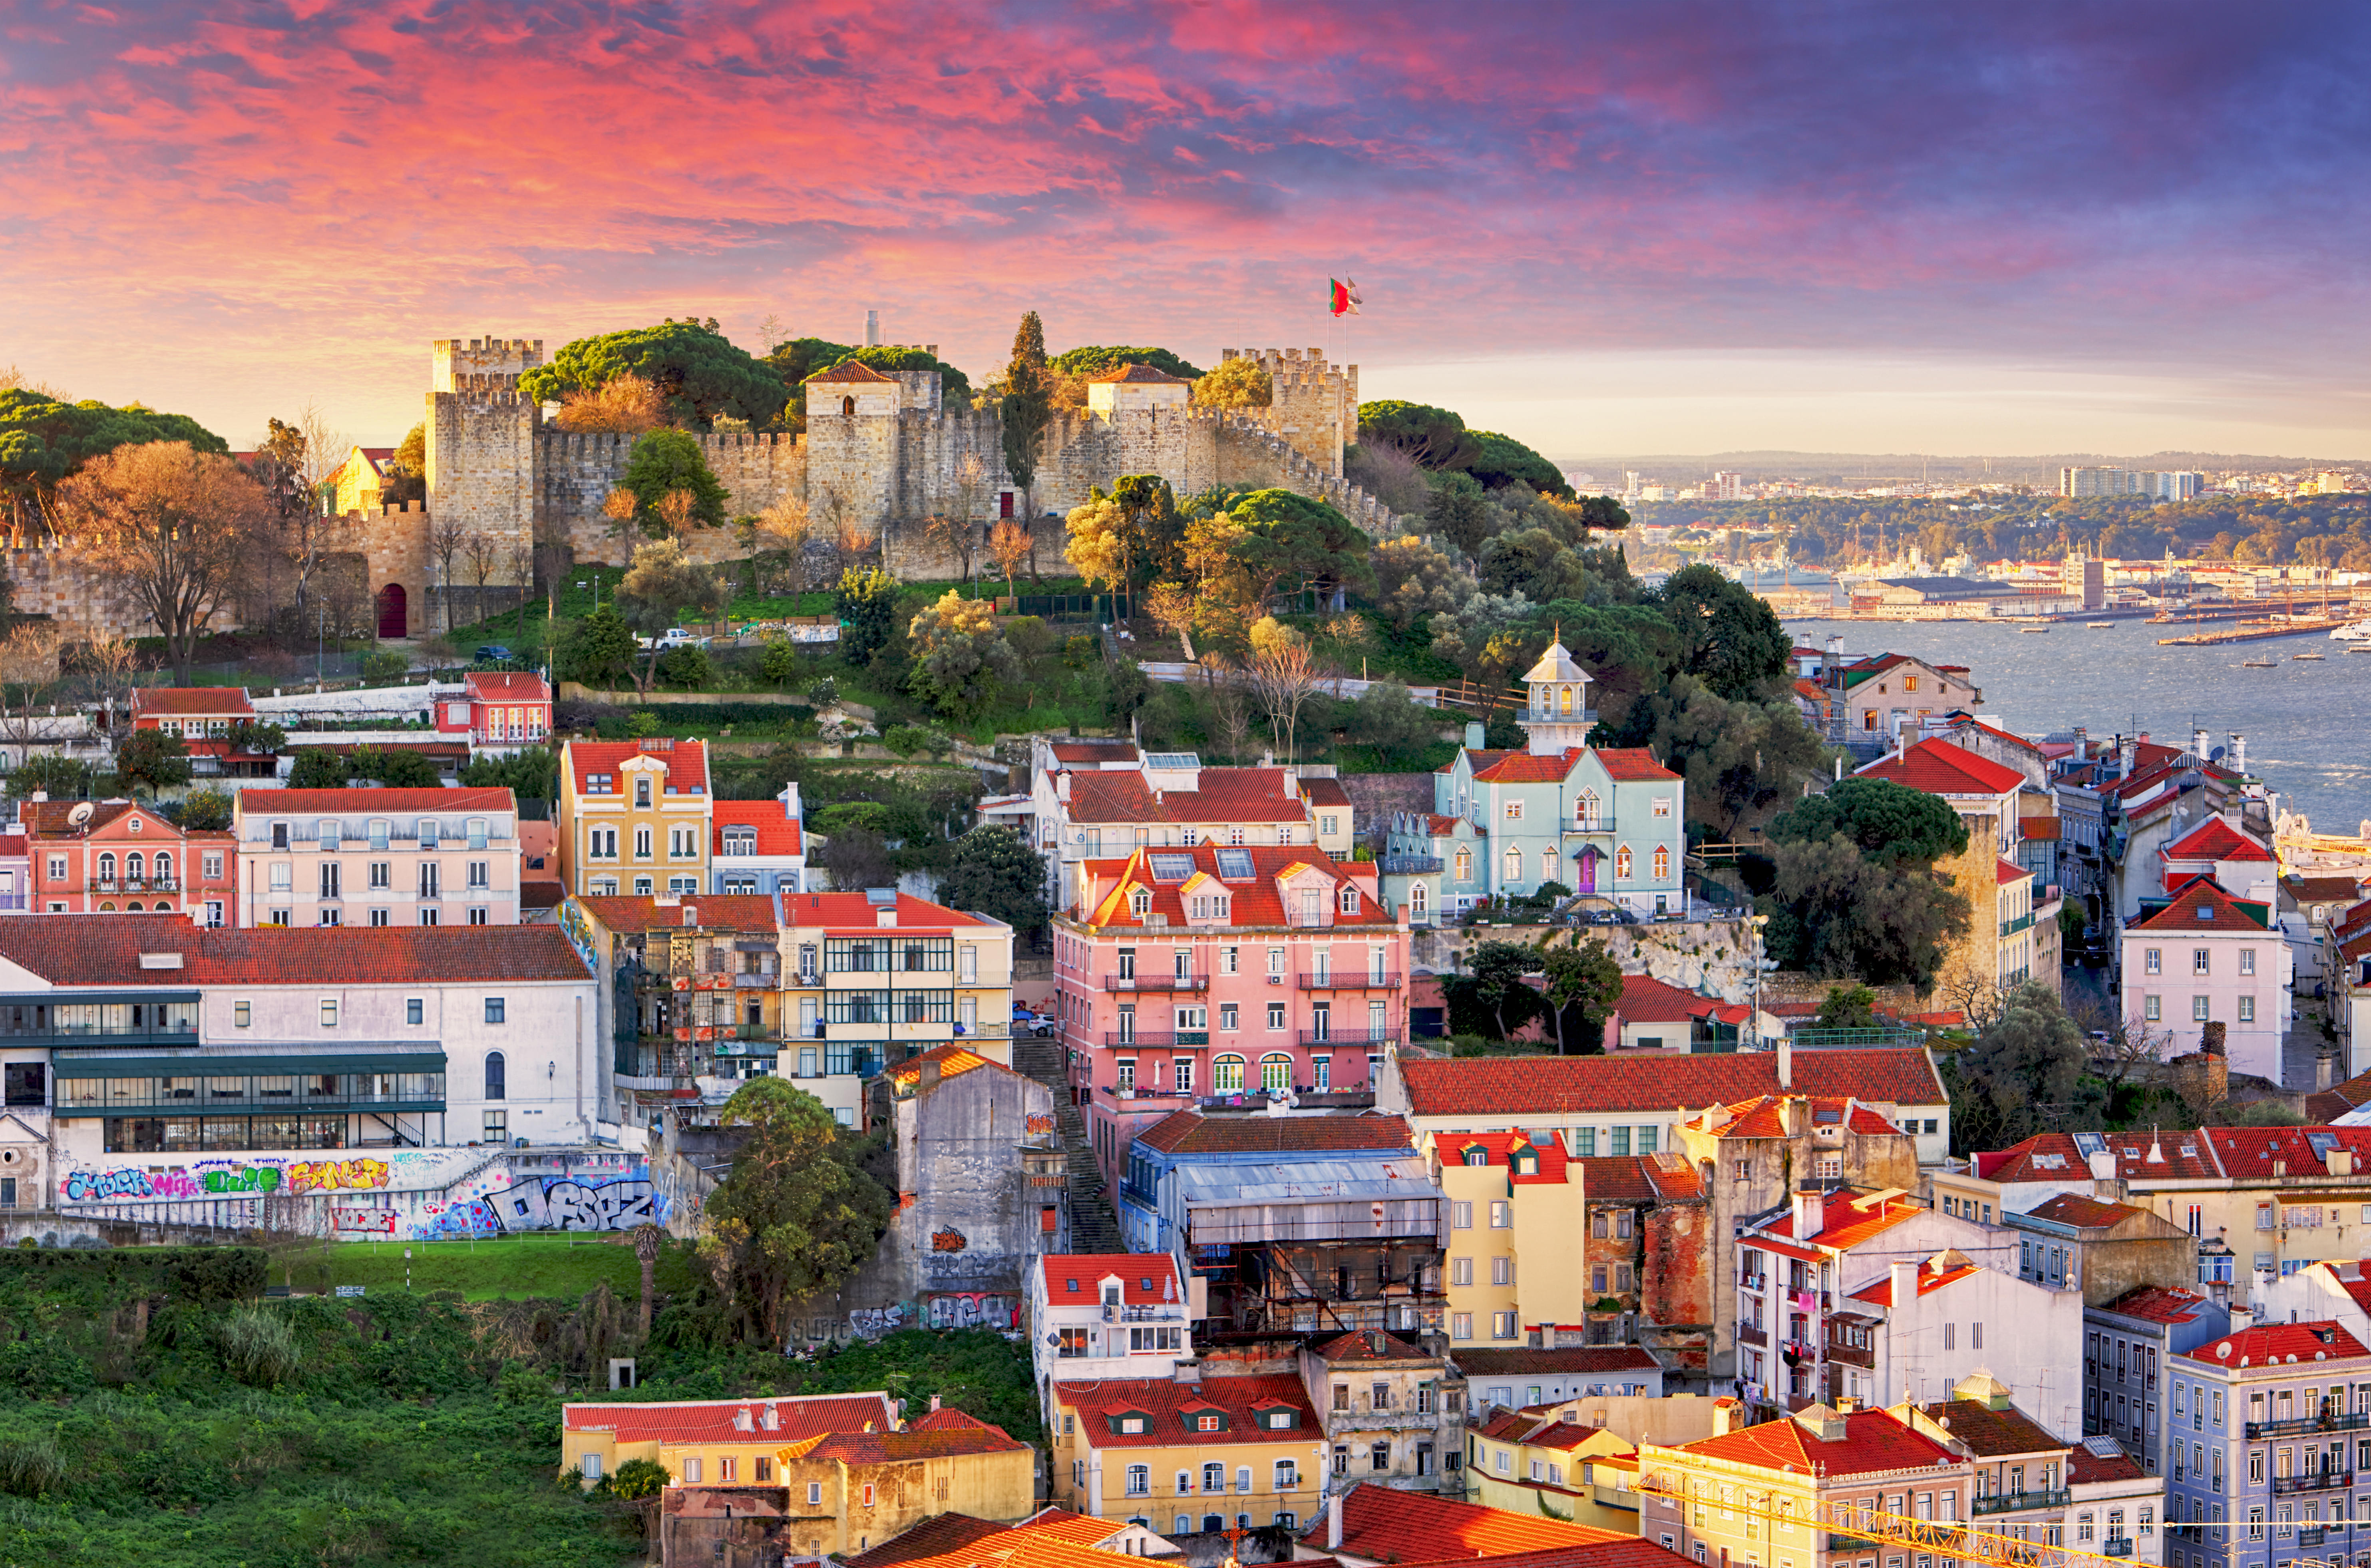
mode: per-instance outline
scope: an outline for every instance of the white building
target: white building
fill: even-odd
[[[1946,1249],[1924,1260],[1894,1259],[1879,1280],[1852,1292],[1839,1304],[1842,1315],[1850,1316],[1870,1353],[1872,1388],[1908,1391],[1914,1400],[1947,1394],[1963,1378],[1984,1370],[2010,1389],[2018,1405],[2052,1432],[2070,1437],[2082,1430],[2080,1354],[2085,1329],[2080,1290],[2053,1290],[1998,1268],[1980,1266],[1957,1250]]]
[[[769,895],[777,891],[792,894],[807,890],[804,877],[806,859],[799,784],[793,780],[775,798],[764,801],[718,800],[712,804],[711,893]]]
[[[1046,1254],[1030,1272],[1027,1327],[1037,1386],[1049,1431],[1058,1430],[1053,1395],[1054,1384],[1099,1379],[1172,1378],[1180,1361],[1192,1361],[1188,1307],[1174,1260],[1167,1254]]]
[[[508,787],[488,788],[364,788],[240,792],[235,798],[232,830],[238,846],[233,923],[238,926],[357,926],[516,925],[520,921],[521,859],[515,799]]]

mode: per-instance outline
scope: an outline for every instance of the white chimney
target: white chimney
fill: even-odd
[[[1794,1236],[1798,1241],[1815,1238],[1823,1229],[1823,1195],[1817,1188],[1801,1188],[1792,1194]]]
[[[1058,801],[1067,804],[1071,800],[1071,784],[1070,772],[1064,772],[1057,774],[1056,789]]]
[[[2118,1159],[2112,1151],[2101,1149],[2091,1154],[2088,1159],[2090,1174],[2096,1181],[2113,1181],[2118,1176]]]
[[[1891,1291],[1891,1297],[1894,1311],[1898,1312],[1916,1299],[1916,1283],[1921,1268],[1916,1260],[1894,1260],[1890,1266],[1890,1273]]]
[[[1790,1040],[1781,1035],[1775,1046],[1777,1088],[1783,1092],[1792,1090],[1792,1054]]]
[[[733,1420],[733,1426],[735,1431],[746,1433],[755,1430],[752,1413],[748,1408],[745,1407],[736,1411]]]
[[[1342,1544],[1343,1519],[1347,1492],[1337,1493],[1328,1501],[1327,1547],[1329,1551],[1339,1552]]]

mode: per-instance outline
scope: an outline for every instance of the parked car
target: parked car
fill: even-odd
[[[1020,1004],[1014,1004],[1012,1010],[1011,1027],[1013,1033],[1042,1037],[1051,1036],[1057,1029],[1057,1023],[1050,1016],[1038,1013]]]
[[[513,661],[515,656],[505,646],[499,645],[480,645],[475,652],[475,660],[480,663],[508,663]]]
[[[656,640],[655,646],[662,650],[670,650],[680,647],[700,645],[706,640],[696,636],[687,628],[670,627]]]

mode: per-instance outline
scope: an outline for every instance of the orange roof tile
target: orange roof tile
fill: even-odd
[[[1709,999],[1645,974],[1623,974],[1622,993],[1615,1009],[1625,1021],[1635,1023],[1686,1023],[1702,1015],[1711,1003]]]
[[[1082,884],[1093,881],[1099,901],[1085,912],[1086,921],[1097,926],[1139,926],[1151,916],[1163,917],[1172,929],[1190,926],[1184,886],[1190,877],[1172,882],[1152,877],[1151,855],[1188,859],[1196,871],[1222,885],[1232,901],[1228,923],[1236,928],[1284,926],[1288,921],[1278,882],[1301,867],[1322,874],[1334,885],[1326,900],[1335,928],[1393,930],[1398,919],[1375,898],[1378,871],[1374,862],[1335,862],[1312,846],[1242,846],[1229,851],[1248,855],[1255,874],[1248,881],[1220,876],[1220,845],[1139,849],[1128,859],[1081,862]],[[1341,912],[1341,888],[1347,883],[1359,891],[1358,912]],[[1139,889],[1151,894],[1150,910],[1140,916],[1132,906],[1132,893]]]
[[[1153,366],[1130,363],[1086,378],[1086,384],[1132,384],[1191,386],[1190,380],[1165,372]]]
[[[1802,1421],[1791,1418],[1773,1421],[1681,1446],[1685,1452],[1752,1466],[1834,1477],[1880,1470],[1919,1469],[1953,1463],[1953,1454],[1883,1411],[1863,1410],[1845,1413],[1845,1435],[1836,1440],[1822,1439],[1808,1430]]]
[[[1413,1150],[1413,1138],[1407,1124],[1397,1116],[1357,1115],[1230,1115],[1217,1116],[1182,1109],[1172,1112],[1139,1132],[1136,1139],[1161,1152],[1179,1154],[1287,1153],[1355,1150],[1401,1154]]]
[[[254,711],[245,688],[195,688],[164,687],[136,689],[132,695],[134,717],[154,716],[253,717]]]
[[[1162,788],[1158,800],[1153,793],[1159,780],[1149,781],[1139,771],[1072,772],[1069,817],[1073,823],[1299,823],[1306,820],[1306,809],[1297,793],[1287,791],[1282,769],[1201,769],[1194,790]]]
[[[1101,1280],[1116,1277],[1121,1282],[1124,1305],[1175,1303],[1182,1300],[1174,1257],[1166,1254],[1047,1254],[1040,1260],[1050,1303],[1094,1304]]]
[[[516,812],[513,790],[505,787],[284,789],[240,792],[236,804],[241,815],[262,816],[484,810]]]
[[[894,383],[896,378],[874,369],[859,359],[851,358],[805,377],[805,383],[860,384]]]
[[[512,703],[549,702],[552,695],[551,689],[540,675],[530,672],[492,672],[471,671],[465,676],[464,684],[470,697],[480,702]]]
[[[614,932],[641,932],[688,924],[695,928],[771,933],[778,929],[772,897],[762,895],[670,895],[664,904],[654,896],[618,895],[587,895],[577,900],[585,912]],[[686,911],[694,917],[687,923]]]
[[[2145,1285],[2134,1289],[2106,1305],[2101,1310],[2150,1321],[2188,1323],[2193,1321],[2212,1305],[2203,1295],[2182,1288]]]
[[[2168,861],[2272,861],[2274,857],[2261,843],[2232,828],[2222,817],[2210,818],[2175,842],[2159,850],[2161,858]]]
[[[1938,1269],[1932,1258],[1920,1260],[1917,1281],[1917,1295],[1922,1298],[1938,1290],[1979,1272],[1980,1266],[1972,1262],[1947,1265]],[[1849,1294],[1849,1298],[1889,1308],[1893,1305],[1892,1281],[1890,1275]]]
[[[1447,1134],[1436,1139],[1435,1147],[1444,1165],[1474,1164],[1469,1156],[1479,1153],[1482,1164],[1504,1169],[1510,1167],[1513,1151],[1519,1147],[1536,1155],[1532,1172],[1510,1177],[1513,1183],[1563,1185],[1568,1181],[1568,1163],[1562,1141],[1551,1134],[1535,1141],[1518,1132]]]
[[[2023,786],[2024,776],[1968,749],[1930,738],[1907,749],[1906,754],[1887,753],[1881,759],[1856,771],[1856,776],[1884,779],[1926,793],[1940,796],[1999,796],[2012,793]]]
[[[2204,1342],[2178,1355],[2208,1365],[2232,1367],[2261,1366],[2277,1359],[2307,1362],[2371,1354],[2347,1330],[2331,1319],[2317,1322],[2262,1326],[2244,1330]]]
[[[1743,1235],[1750,1237],[1766,1235],[1836,1251],[1848,1249],[1925,1212],[1922,1207],[1901,1197],[1877,1199],[1874,1194],[1846,1188],[1822,1194],[1822,1227],[1814,1237],[1797,1237],[1793,1210],[1787,1210]]]
[[[1398,1064],[1413,1113],[1421,1116],[1528,1115],[1680,1108],[1737,1102],[1778,1091],[1775,1052],[1679,1056],[1645,1055],[1557,1058],[1400,1059]],[[1797,1051],[1792,1057],[1793,1092],[1904,1105],[1940,1105],[1948,1098],[1923,1048]]]
[[[620,765],[632,759],[650,758],[663,765],[665,784],[676,788],[680,795],[704,795],[708,782],[707,758],[703,741],[660,738],[621,741],[569,741],[563,749],[574,789],[581,795],[588,793],[588,780],[596,773],[610,778],[609,794],[622,794],[623,785],[617,781]]]
[[[796,856],[803,853],[803,830],[800,821],[789,814],[786,802],[777,799],[758,801],[718,800],[712,805],[712,854],[723,855],[723,830],[728,826],[756,829],[756,854],[760,856]]]
[[[1664,780],[1677,780],[1679,776],[1658,761],[1649,749],[1643,748],[1605,748],[1595,750],[1599,761],[1613,779],[1625,782]]]
[[[1581,753],[1581,749],[1572,748],[1556,754],[1538,755],[1521,751],[1508,752],[1486,769],[1476,772],[1474,776],[1476,783],[1511,784],[1560,782],[1567,777]]]
[[[1443,1554],[1453,1551],[1465,1558],[1492,1558],[1516,1553],[1614,1543],[1627,1539],[1624,1534],[1529,1515],[1521,1515],[1429,1493],[1398,1491],[1362,1482],[1338,1500],[1344,1510],[1339,1547],[1327,1546],[1346,1555],[1382,1562],[1447,1561]],[[1330,1530],[1322,1523],[1313,1527],[1312,1538],[1331,1540]]]
[[[663,1444],[792,1442],[844,1431],[862,1432],[868,1423],[882,1432],[895,1424],[895,1411],[885,1392],[796,1398],[671,1401],[563,1403],[564,1432],[608,1431],[621,1444],[658,1441]],[[777,1425],[769,1430],[760,1424],[770,1408]],[[746,1420],[747,1430],[735,1423]]]
[[[243,983],[256,985],[445,983],[586,980],[589,972],[557,925],[396,927],[203,928],[179,917],[91,917],[74,914],[27,914],[0,922],[0,957],[59,985],[140,988]],[[145,967],[144,955],[179,954],[179,969]]]
[[[1211,1442],[1211,1434],[1196,1432],[1187,1411],[1208,1409],[1229,1417],[1221,1439],[1231,1446],[1257,1442],[1290,1445],[1303,1449],[1323,1433],[1299,1376],[1289,1374],[1205,1376],[1198,1384],[1180,1384],[1170,1378],[1107,1379],[1054,1384],[1057,1401],[1076,1409],[1084,1437],[1096,1447],[1176,1446]],[[1296,1424],[1282,1428],[1262,1425],[1256,1416],[1280,1406],[1297,1413]],[[1131,1412],[1144,1416],[1144,1432],[1131,1433],[1114,1431],[1115,1419]]]
[[[2260,902],[2238,900],[2208,877],[2201,874],[2170,891],[2167,905],[2127,925],[2127,931],[2168,932],[2187,935],[2205,932],[2232,933],[2258,935],[2268,935],[2268,923],[2246,912],[2266,908]]]

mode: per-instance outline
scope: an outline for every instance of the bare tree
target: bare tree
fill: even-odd
[[[1035,544],[1029,533],[1012,519],[999,519],[990,531],[988,540],[988,551],[1007,580],[1008,597],[1014,595],[1013,575],[1030,558]]]
[[[473,608],[473,621],[483,621],[486,618],[486,590],[489,580],[500,567],[503,553],[503,545],[493,535],[482,529],[469,531],[465,537],[462,547],[463,557],[475,584],[476,597]]]
[[[331,483],[353,449],[351,438],[333,428],[317,402],[307,401],[298,412],[294,426],[291,481],[296,494],[282,515],[285,552],[296,574],[296,601],[300,621],[305,617],[324,555],[339,547],[350,530],[347,519],[336,512]]]
[[[1250,693],[1236,673],[1225,666],[1222,656],[1212,652],[1202,658],[1214,736],[1225,745],[1231,761],[1240,763],[1247,744],[1252,724]]]
[[[197,453],[182,441],[123,447],[95,459],[59,487],[59,505],[70,527],[69,552],[92,568],[121,581],[164,634],[178,679],[186,681],[197,643],[228,598],[269,515],[268,500],[255,479],[226,456]]]
[[[2066,1008],[2069,1016],[2086,1035],[2094,1073],[2108,1084],[2111,1097],[2135,1076],[2145,1081],[2156,1074],[2166,1059],[2164,1053],[2173,1040],[2170,1030],[2151,1031],[2140,1018],[2125,1016],[2098,997],[2086,992],[2073,999]]]
[[[962,582],[969,583],[976,547],[973,526],[988,484],[986,466],[976,453],[966,453],[958,460],[945,503],[925,523],[926,539],[957,558]]]
[[[1270,721],[1272,740],[1279,743],[1289,763],[1296,757],[1297,726],[1301,714],[1316,690],[1317,679],[1307,645],[1297,640],[1278,638],[1255,656],[1249,672],[1253,690]]]
[[[662,520],[668,538],[680,539],[689,528],[698,506],[698,497],[688,489],[671,490],[661,497],[653,509]]]
[[[778,548],[786,553],[792,591],[804,591],[808,585],[806,549],[814,534],[814,523],[804,497],[786,494],[758,513],[758,530],[763,539],[779,541]]]
[[[60,683],[61,633],[54,622],[29,621],[19,624],[0,641],[0,733],[15,747],[18,762],[33,754],[34,746],[55,740],[55,720],[44,725],[34,717],[35,705],[46,702]]]
[[[1194,662],[1197,657],[1191,641],[1191,633],[1197,608],[1193,592],[1188,588],[1173,581],[1154,584],[1145,596],[1145,610],[1157,624],[1178,638],[1185,660]]]
[[[136,644],[118,633],[92,631],[81,640],[74,659],[75,668],[90,697],[100,704],[108,726],[111,729],[119,704],[128,708],[128,698],[139,664]]]
[[[426,541],[429,553],[435,565],[437,585],[442,590],[445,633],[451,632],[455,626],[453,598],[455,562],[469,534],[457,517],[432,517]]]
[[[517,631],[515,639],[523,647],[525,643],[526,606],[532,592],[537,550],[532,540],[522,539],[513,543],[507,552],[506,569],[516,589]]]

